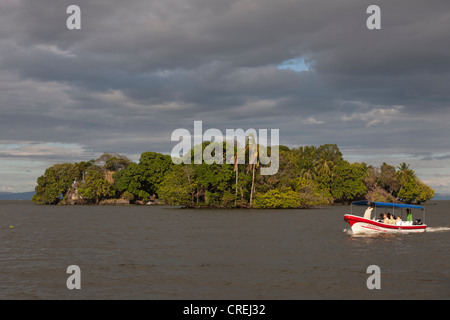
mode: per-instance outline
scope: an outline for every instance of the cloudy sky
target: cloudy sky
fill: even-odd
[[[234,129],[280,129],[280,143],[292,147],[336,142],[349,162],[364,161],[372,165],[409,163],[421,179],[441,194],[450,194],[450,5],[448,0],[373,0],[135,0],[0,0],[0,191],[33,191],[38,176],[54,163],[90,160],[105,152],[118,152],[136,160],[143,151],[155,151],[169,154],[176,143],[171,141],[171,133],[179,127],[192,131],[194,120],[203,120],[203,128]],[[381,7],[381,30],[370,30],[366,27],[367,7],[375,3]],[[66,8],[72,4],[81,7],[81,30],[68,30]]]

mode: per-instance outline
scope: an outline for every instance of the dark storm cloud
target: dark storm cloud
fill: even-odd
[[[281,144],[292,145],[334,143],[347,150],[358,150],[362,154],[396,151],[408,154],[449,154],[450,55],[448,1],[376,1],[381,8],[382,30],[367,30],[366,25],[366,10],[372,1],[348,0],[325,1],[311,0],[136,0],[127,2],[115,0],[76,1],[24,0],[3,0],[0,4],[0,106],[2,113],[0,131],[3,141],[56,142],[81,145],[95,153],[106,151],[138,154],[146,150],[169,152],[174,144],[170,140],[171,132],[180,126],[191,130],[194,120],[203,120],[205,128],[279,128]],[[66,9],[71,3],[81,7],[81,30],[68,30]],[[310,70],[300,72],[277,68],[282,62],[302,56]]]
[[[423,157],[422,160],[426,161],[433,160],[446,160],[450,159],[450,154],[443,154],[445,155],[428,156]]]

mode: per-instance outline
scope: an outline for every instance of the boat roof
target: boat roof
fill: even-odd
[[[424,209],[424,207],[416,205],[407,204],[399,203],[379,202],[364,200],[362,201],[358,201],[352,202],[352,205],[369,206],[367,205],[373,204],[377,207],[388,207],[393,208],[391,207],[404,208],[409,208]]]

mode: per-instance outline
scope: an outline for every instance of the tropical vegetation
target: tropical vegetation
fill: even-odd
[[[138,162],[134,162],[122,155],[105,153],[98,159],[85,162],[56,164],[48,168],[42,176],[38,178],[33,201],[38,204],[91,204],[112,203],[119,199],[124,203],[152,204],[157,203],[190,207],[203,207],[304,208],[329,205],[335,203],[348,203],[355,200],[365,199],[375,201],[414,203],[422,203],[434,197],[434,190],[421,181],[407,163],[402,163],[397,167],[384,163],[378,167],[362,162],[351,163],[344,159],[337,145],[331,144],[293,148],[279,146],[279,171],[273,175],[261,175],[260,170],[263,166],[259,162],[251,161],[258,153],[271,152],[271,148],[256,148],[256,152],[248,145],[239,148],[235,143],[233,155],[226,155],[225,142],[223,148],[223,164],[209,164],[204,161],[200,164],[188,163],[174,164],[170,156],[154,152],[143,152]],[[244,152],[246,161],[244,165],[236,161],[238,152]],[[211,146],[211,142],[204,142],[199,151]],[[194,159],[194,149],[184,157]]]

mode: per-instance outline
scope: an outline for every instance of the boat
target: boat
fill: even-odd
[[[427,227],[425,223],[425,208],[418,205],[384,202],[379,202],[363,200],[364,201],[356,201],[351,203],[351,213],[344,215],[344,221],[350,224],[351,228],[353,234],[359,234],[363,233],[367,234],[382,233],[396,233],[411,232],[416,233],[425,231]],[[382,217],[378,218],[380,213],[386,215],[389,213],[395,216],[400,216],[401,220],[394,224],[390,223],[383,223]],[[363,217],[357,215],[353,215],[353,206],[366,206],[367,208]],[[422,210],[422,219],[417,219],[413,220],[412,218],[407,219],[407,215],[413,214],[413,211]]]

